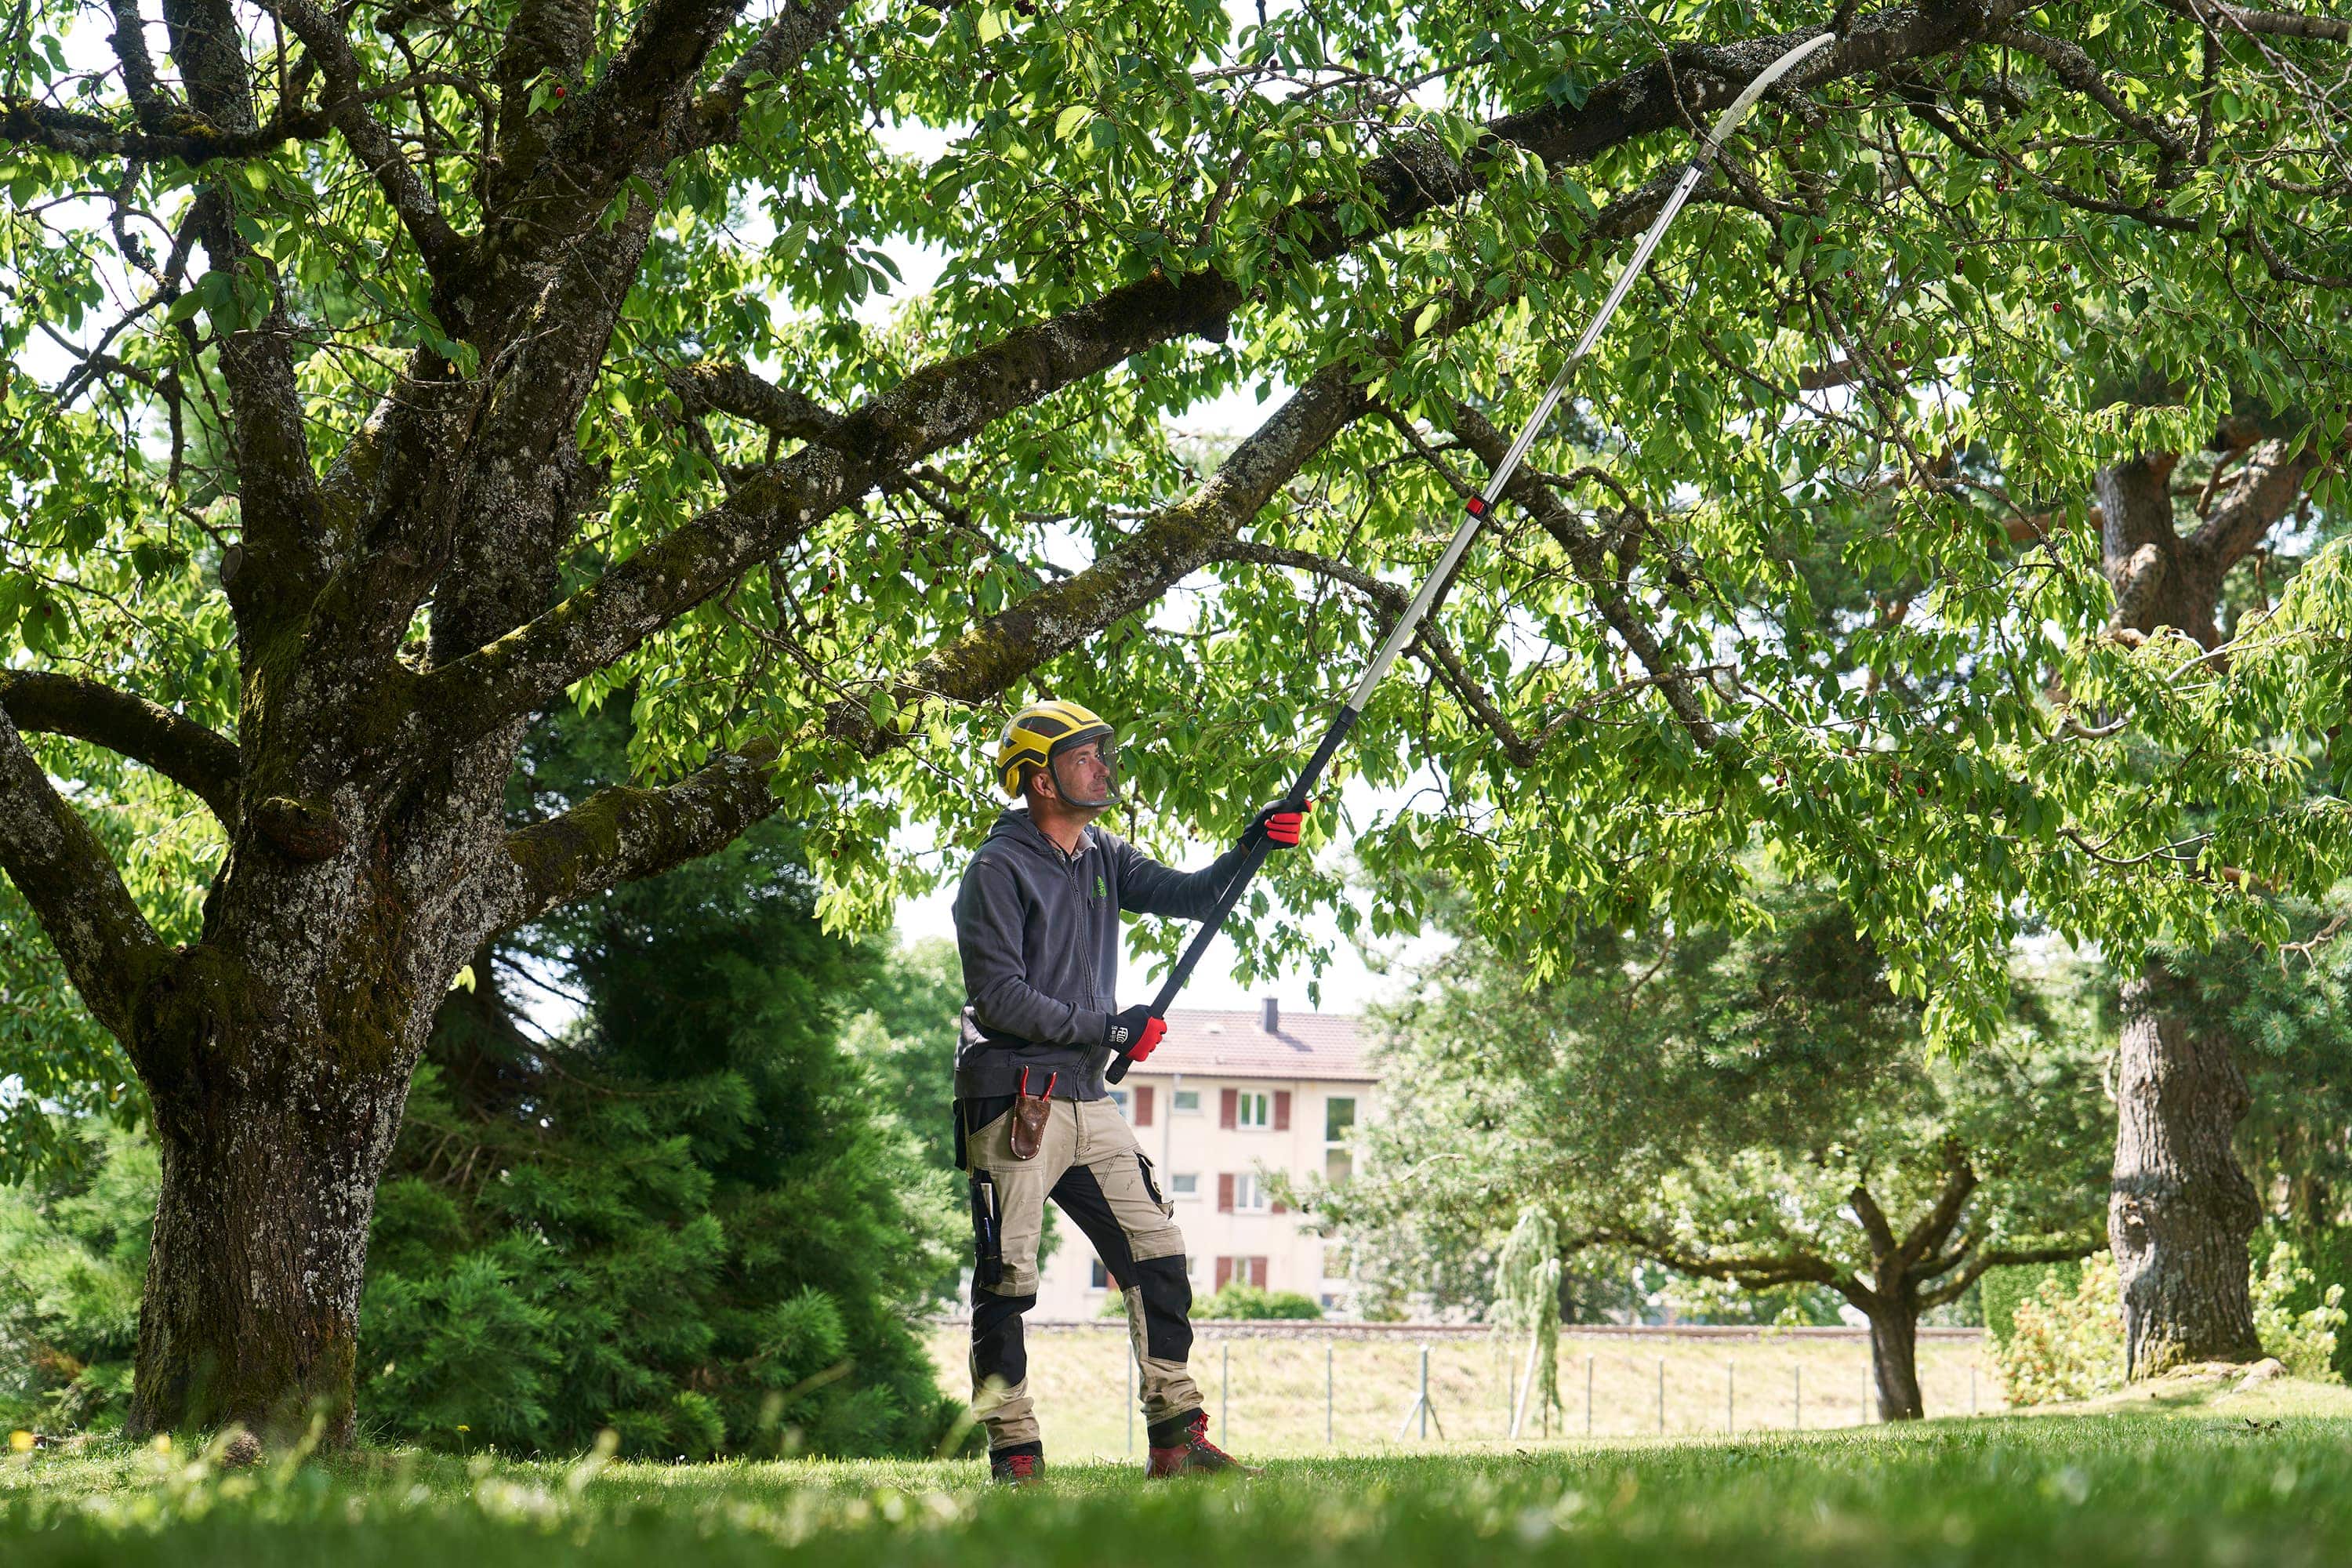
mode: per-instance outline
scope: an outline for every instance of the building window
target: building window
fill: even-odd
[[[1272,1095],[1263,1091],[1241,1091],[1236,1098],[1236,1125],[1243,1129],[1266,1129],[1272,1125]]]
[[[1199,1175],[1192,1173],[1175,1173],[1170,1176],[1170,1194],[1172,1199],[1197,1198],[1199,1194],[1198,1186]]]
[[[1262,1289],[1265,1288],[1268,1275],[1268,1259],[1264,1257],[1245,1257],[1220,1256],[1215,1259],[1214,1288],[1222,1289],[1229,1283],[1248,1285]]]
[[[1108,1272],[1105,1264],[1098,1258],[1092,1261],[1090,1266],[1089,1289],[1097,1290],[1103,1290],[1108,1289],[1109,1281]]]
[[[1237,1173],[1234,1180],[1234,1208],[1236,1212],[1264,1212],[1269,1205],[1265,1185],[1255,1172]]]
[[[1356,1102],[1353,1097],[1329,1097],[1326,1102],[1325,1142],[1329,1143],[1343,1142],[1352,1131],[1356,1117]]]
[[[1201,1092],[1197,1089],[1180,1089],[1173,1090],[1173,1110],[1178,1113],[1199,1113],[1202,1108]]]
[[[1123,1115],[1129,1111],[1130,1101],[1129,1091],[1123,1089],[1113,1089],[1108,1091],[1108,1097],[1119,1110]]]
[[[1352,1097],[1332,1097],[1326,1100],[1325,1135],[1325,1177],[1333,1184],[1346,1181],[1352,1174],[1352,1155],[1348,1144],[1356,1119],[1356,1100]]]

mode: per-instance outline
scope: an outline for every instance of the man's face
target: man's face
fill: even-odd
[[[1113,796],[1116,769],[1116,751],[1107,757],[1102,741],[1090,741],[1054,755],[1051,763],[1051,786],[1057,798],[1074,807],[1099,809],[1108,805]]]

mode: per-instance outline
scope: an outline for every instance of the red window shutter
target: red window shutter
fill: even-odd
[[[1235,1089],[1228,1088],[1222,1090],[1220,1096],[1220,1127],[1223,1130],[1234,1130],[1237,1126],[1237,1110],[1238,1092]]]
[[[1234,1213],[1234,1194],[1235,1179],[1233,1173],[1227,1173],[1218,1175],[1218,1210],[1222,1213]]]
[[[1273,1127],[1276,1131],[1284,1131],[1289,1130],[1292,1095],[1288,1090],[1276,1090],[1274,1094],[1274,1117]]]
[[[1215,1289],[1222,1289],[1230,1282],[1234,1270],[1234,1258],[1221,1256],[1216,1258],[1214,1274]]]
[[[1135,1114],[1132,1124],[1139,1127],[1152,1125],[1154,1091],[1150,1086],[1138,1086],[1134,1091],[1134,1101]]]
[[[1266,1287],[1268,1259],[1264,1257],[1255,1257],[1248,1259],[1251,1284],[1261,1290]]]
[[[1289,1213],[1289,1205],[1279,1200],[1275,1200],[1272,1205],[1272,1212],[1276,1215]]]

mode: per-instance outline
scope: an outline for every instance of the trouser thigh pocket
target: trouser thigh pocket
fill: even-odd
[[[968,1177],[974,1244],[975,1284],[991,1288],[999,1282],[1003,1274],[1003,1241],[998,1194],[992,1177],[986,1170],[976,1170]]]
[[[1172,1219],[1174,1212],[1172,1204],[1162,1193],[1157,1184],[1152,1164],[1148,1156],[1139,1151],[1136,1157],[1144,1188],[1151,1202],[1159,1207],[1163,1215]]]

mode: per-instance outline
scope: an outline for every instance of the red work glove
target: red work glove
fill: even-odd
[[[1305,815],[1313,808],[1311,801],[1306,807],[1296,807],[1284,801],[1262,808],[1238,840],[1238,847],[1244,849],[1252,848],[1261,837],[1277,847],[1294,847],[1299,843]]]
[[[1165,1034],[1166,1026],[1164,1019],[1152,1016],[1147,1005],[1138,1005],[1111,1016],[1108,1023],[1104,1045],[1139,1063],[1147,1059]]]

